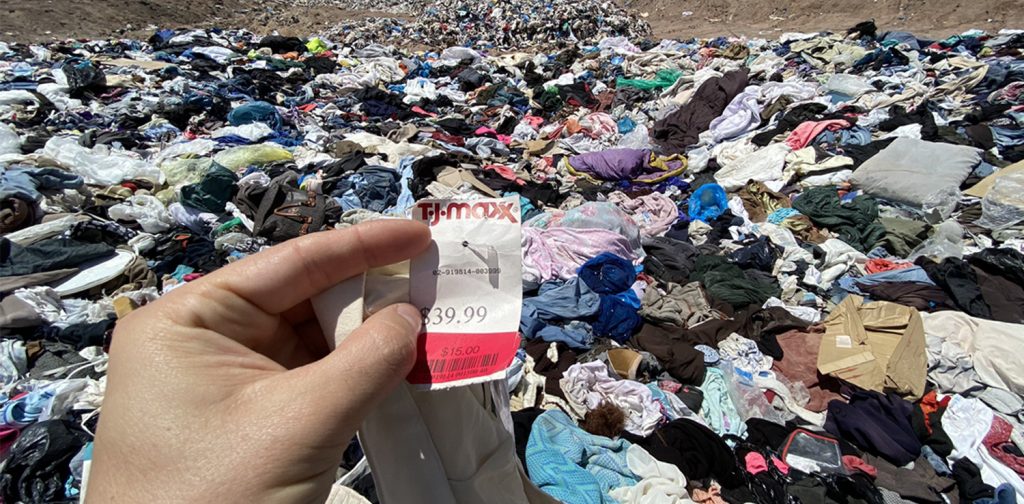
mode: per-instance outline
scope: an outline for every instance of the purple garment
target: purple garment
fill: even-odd
[[[651,151],[647,149],[611,149],[602,151],[586,153],[571,157],[568,161],[571,168],[578,172],[586,174],[596,179],[610,181],[630,180],[649,181],[653,182],[669,174],[665,170],[650,165]],[[682,161],[674,160],[666,162],[670,171],[675,171],[684,167]]]
[[[610,252],[635,263],[639,257],[634,253],[628,240],[616,232],[603,229],[575,229],[558,227],[547,229],[540,229],[527,226],[522,228],[523,258],[523,280],[529,283],[539,283],[550,280],[559,279],[565,280],[576,276],[579,268],[589,260],[604,252]]]

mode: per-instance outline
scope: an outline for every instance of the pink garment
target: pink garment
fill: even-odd
[[[638,259],[627,239],[616,232],[604,229],[582,229],[555,227],[546,229],[524,226],[522,230],[523,256],[523,279],[528,282],[537,283],[555,279],[568,279],[576,276],[578,269],[588,260],[604,252],[610,252],[634,262]]]
[[[805,147],[816,137],[821,133],[826,130],[834,131],[852,126],[848,121],[839,119],[814,122],[816,121],[808,121],[801,124],[789,134],[785,142],[788,145],[794,150],[801,149]]]
[[[748,452],[745,457],[746,468],[749,473],[753,475],[759,474],[768,470],[767,462],[761,454],[756,452]]]
[[[515,182],[519,185],[525,185],[526,182],[518,178],[514,170],[513,170],[507,166],[498,164],[492,164],[488,165],[484,165],[482,169],[488,170],[492,170],[499,174],[503,178]]]
[[[1003,447],[1009,446],[1013,446],[1010,436],[1013,429],[1012,425],[1007,421],[999,416],[995,416],[988,433],[984,438],[982,443],[991,455],[1018,474],[1024,476],[1024,457],[1020,457],[1004,450]]]
[[[677,382],[668,380],[661,380],[658,384],[661,390],[675,394],[677,392],[682,388],[681,384]]]
[[[772,462],[779,471],[784,475],[788,475],[790,471],[790,466],[778,458],[772,455]]]
[[[599,138],[613,135],[618,132],[617,123],[609,114],[601,112],[594,112],[580,119],[579,124],[586,133],[593,138]]]
[[[653,237],[662,235],[668,231],[679,218],[679,212],[674,202],[662,193],[653,193],[633,199],[620,192],[615,192],[609,195],[609,201],[613,203],[627,213],[638,226],[643,237]]]
[[[9,427],[0,427],[0,457],[6,458],[11,448],[18,437],[20,432],[20,430]]]
[[[535,129],[537,129],[544,123],[544,119],[541,117],[529,115],[525,115],[522,120],[522,122],[525,122],[531,126]]]
[[[481,136],[490,134],[491,135],[497,136],[498,132],[492,128],[486,126],[482,126],[473,132],[475,136]]]
[[[428,117],[438,117],[438,113],[429,112],[425,110],[418,106],[413,106],[411,111],[420,115]]]
[[[861,472],[873,478],[877,478],[878,470],[857,456],[845,455],[842,458],[843,464],[849,473],[857,472]]]
[[[714,483],[709,489],[693,488],[691,491],[691,499],[698,504],[727,504],[723,497],[721,495],[721,487]]]

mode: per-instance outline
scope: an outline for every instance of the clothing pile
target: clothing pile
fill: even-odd
[[[373,17],[343,21],[327,31],[326,35],[344,44],[357,46],[387,44],[405,45],[413,42],[431,47],[465,46],[481,49],[520,49],[537,45],[571,45],[578,41],[596,41],[604,37],[627,37],[633,39],[649,36],[652,28],[645,20],[628,14],[624,8],[613,2],[556,0],[524,0],[513,2],[468,2],[464,0],[420,0],[400,3],[374,2],[369,9],[414,17],[410,20],[399,17]],[[368,2],[361,0],[332,0],[334,4],[349,8],[359,8]]]
[[[519,2],[475,14],[456,3],[380,43],[427,30],[454,44],[439,51],[413,52],[330,34],[306,39],[217,30],[158,30],[148,40],[68,41],[44,45],[0,44],[0,502],[75,502],[80,496],[104,393],[107,350],[117,319],[212,271],[288,239],[380,218],[402,218],[422,198],[516,197],[522,205],[523,298],[520,348],[497,395],[409,392],[402,396],[418,419],[377,410],[362,428],[363,441],[459,426],[458,441],[398,446],[415,450],[389,464],[363,460],[357,440],[345,457],[342,482],[371,502],[765,503],[1011,503],[1024,496],[1024,55],[1024,31],[970,32],[935,41],[862,23],[844,33],[785,33],[777,40],[734,38],[653,42],[617,23],[595,11],[579,22],[577,2]],[[428,498],[423,484],[382,484],[390,477],[427,479],[440,473],[446,498]],[[549,37],[576,37],[554,52],[521,49]],[[482,35],[513,50],[486,53]],[[414,469],[428,451],[443,462]],[[505,406],[503,414],[477,408],[480,403]]]

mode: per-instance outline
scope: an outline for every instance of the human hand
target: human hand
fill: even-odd
[[[375,221],[341,231],[325,232],[295,239],[241,260],[175,290],[119,321],[112,342],[106,396],[102,409],[87,496],[89,502],[285,502],[322,503],[326,498],[345,449],[367,411],[404,380],[414,362],[421,314],[411,305],[394,305],[372,316],[331,353],[309,300],[313,296],[368,269],[406,260],[421,253],[431,241],[428,228],[415,222]]]

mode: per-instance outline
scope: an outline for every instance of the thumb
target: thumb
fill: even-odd
[[[403,382],[415,363],[418,336],[421,325],[421,314],[414,306],[402,303],[390,306],[373,315],[354,331],[332,352],[322,359],[284,374],[283,390],[294,398],[316,406],[317,414],[307,420],[319,424],[311,426],[342,444],[347,443],[367,414],[396,387]]]

